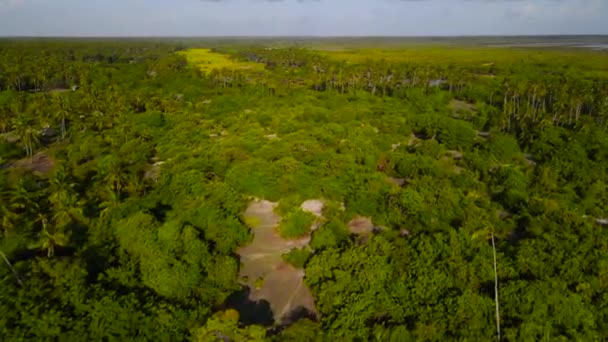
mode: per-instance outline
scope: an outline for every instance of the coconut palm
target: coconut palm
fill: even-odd
[[[109,156],[104,160],[103,160],[100,166],[103,171],[100,172],[96,178],[106,185],[107,189],[115,192],[119,196],[121,195],[122,191],[128,183],[129,180],[127,172],[125,168],[122,164],[119,158],[115,156]]]
[[[69,243],[69,239],[68,235],[56,229],[52,231],[48,229],[48,223],[45,219],[43,222],[43,229],[41,233],[38,241],[34,244],[30,245],[30,249],[42,249],[47,251],[47,257],[52,258],[55,254],[55,250],[57,246],[62,247],[66,247]]]
[[[59,96],[54,98],[55,106],[55,111],[53,115],[54,118],[59,121],[60,125],[61,135],[62,139],[65,138],[66,132],[66,121],[69,116],[68,106],[64,97]]]
[[[107,192],[107,199],[99,205],[100,213],[100,218],[104,218],[115,209],[119,207],[120,205],[120,200],[119,196],[113,191],[109,190]]]
[[[77,195],[73,192],[69,192],[59,198],[59,200],[55,202],[52,202],[53,212],[53,221],[57,227],[64,227],[75,221],[82,221],[84,217],[82,208],[83,202],[79,200]]]
[[[18,182],[14,186],[10,194],[10,209],[22,215],[26,213],[29,213],[38,208],[38,202],[35,197],[39,195],[34,192],[31,186],[30,186],[25,178],[20,178]]]
[[[13,127],[16,133],[20,138],[24,146],[27,156],[33,156],[34,148],[39,142],[40,138],[40,134],[39,130],[34,127],[30,120],[23,114],[16,117],[13,123]]]
[[[17,217],[17,215],[11,210],[9,200],[7,195],[5,191],[0,193],[0,227],[3,232],[5,237],[7,237],[10,231],[14,229],[14,223]]]
[[[7,112],[0,112],[0,133],[4,133],[8,132],[9,128],[11,128],[11,122],[12,120],[10,116]]]
[[[0,255],[7,265],[11,271],[14,275],[19,285],[23,287],[23,283],[17,272],[12,265],[7,257],[5,253],[0,250]]]
[[[74,191],[73,187],[75,184],[69,182],[67,173],[66,173],[64,168],[60,166],[55,172],[54,176],[49,183],[51,183],[49,199],[53,212],[53,222],[58,227],[64,227],[75,221],[81,221],[84,219],[82,210],[83,202],[78,198],[78,194]]]
[[[473,239],[476,240],[487,239],[491,240],[492,249],[493,251],[493,258],[495,289],[494,288],[495,300],[496,328],[497,330],[497,340],[501,341],[500,322],[499,291],[498,277],[497,270],[497,262],[495,240],[495,232],[491,227],[487,226],[486,227],[478,231],[473,234]]]

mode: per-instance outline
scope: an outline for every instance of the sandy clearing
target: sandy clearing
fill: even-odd
[[[51,172],[55,165],[55,160],[54,160],[44,152],[40,152],[30,157],[24,158],[17,161],[12,164],[11,168],[28,170],[40,176],[45,177]]]
[[[281,217],[274,211],[278,203],[255,199],[251,202],[243,215],[259,224],[252,231],[254,235],[253,241],[249,244],[238,249],[236,253],[240,256],[242,265],[239,275],[243,284],[249,287],[250,291],[249,298],[254,301],[267,300],[270,304],[275,322],[279,323],[288,318],[292,312],[303,308],[314,316],[317,316],[314,298],[304,282],[304,272],[283,261],[282,256],[294,249],[307,247],[312,236],[308,235],[296,240],[286,240],[280,236],[277,229],[281,221]],[[302,207],[318,212],[322,211],[323,205],[319,208],[319,202],[313,200],[303,203]],[[263,281],[261,286],[255,286],[259,279]]]
[[[372,233],[375,227],[371,219],[372,218],[367,217],[357,216],[348,223],[348,227],[350,232],[354,234],[362,235],[366,235]]]

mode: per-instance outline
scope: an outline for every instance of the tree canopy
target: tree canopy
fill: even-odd
[[[100,40],[0,40],[0,312],[0,335],[6,341],[35,340],[349,341],[466,340],[496,340],[499,326],[501,340],[608,340],[608,66],[604,52],[458,47],[416,47],[388,50],[377,48],[324,51],[293,47],[271,48],[260,43],[106,39]],[[280,280],[293,280],[280,300],[257,298],[255,288]],[[286,309],[301,301],[315,308],[297,308],[278,319],[268,312],[279,301]],[[247,214],[252,203],[272,203],[272,218]],[[270,279],[242,279],[252,260]],[[262,235],[276,244],[264,250]]]

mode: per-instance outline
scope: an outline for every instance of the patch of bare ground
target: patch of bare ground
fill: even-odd
[[[8,143],[15,143],[19,141],[20,139],[20,137],[16,134],[13,132],[6,132],[8,133],[4,133],[0,134],[0,139],[4,140]]]
[[[288,253],[293,249],[307,247],[310,241],[310,235],[294,240],[288,240],[281,237],[277,229],[282,218],[273,211],[279,204],[263,200],[253,200],[245,212],[245,222],[256,222],[252,230],[254,237],[251,243],[238,249],[236,253],[240,256],[242,265],[239,275],[242,283],[250,288],[249,298],[253,301],[265,300],[269,302],[276,323],[280,323],[287,319],[293,311],[304,309],[312,315],[317,316],[314,298],[304,282],[304,272],[283,261],[282,255]],[[302,206],[315,211],[319,211],[318,202],[313,201],[306,201]]]
[[[451,159],[458,160],[462,160],[463,158],[463,153],[458,151],[452,150],[448,150],[447,152],[446,150],[446,155],[447,155],[453,158]]]
[[[322,212],[324,208],[324,204],[323,200],[318,199],[314,199],[312,200],[308,200],[302,203],[301,207],[302,211],[311,213],[317,217],[318,218],[322,218]]]
[[[74,91],[70,88],[57,88],[49,90],[48,89],[47,93],[52,94],[66,93],[69,92]]]
[[[411,147],[412,146],[414,146],[420,143],[421,141],[430,139],[431,138],[421,135],[417,135],[414,133],[412,133],[408,139],[408,143],[407,145]]]
[[[155,182],[160,178],[161,170],[161,166],[166,162],[162,161],[158,161],[148,167],[144,174],[144,179],[149,180],[151,180]]]
[[[11,168],[21,170],[25,170],[30,171],[37,175],[42,177],[46,177],[52,170],[56,164],[54,160],[49,156],[43,152],[39,152],[33,156],[21,159],[15,162],[11,166]]]
[[[448,106],[454,113],[463,112],[473,112],[477,110],[476,106],[465,101],[463,101],[455,99],[451,100]]]
[[[404,178],[401,178],[387,177],[387,180],[388,182],[397,186],[400,187],[404,186],[407,182],[408,181]]]
[[[479,135],[479,137],[487,139],[490,138],[490,132],[486,131],[476,131],[478,137]]]
[[[537,165],[536,159],[534,155],[526,153],[523,157],[524,157],[525,162],[530,166],[532,166],[532,167]]]
[[[313,200],[308,200],[302,203],[301,208],[302,211],[311,213],[317,218],[313,224],[312,223],[311,231],[317,230],[322,224],[324,220],[322,213],[325,207],[324,201],[320,199],[311,199]]]
[[[366,235],[370,234],[374,231],[375,227],[371,219],[367,217],[357,216],[348,223],[348,227],[350,232],[354,234],[361,235]]]

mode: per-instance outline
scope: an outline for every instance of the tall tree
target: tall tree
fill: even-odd
[[[16,117],[13,123],[13,127],[16,133],[20,138],[26,152],[27,156],[33,157],[34,149],[40,140],[40,134],[39,130],[35,127],[30,119],[26,115],[22,114]]]

